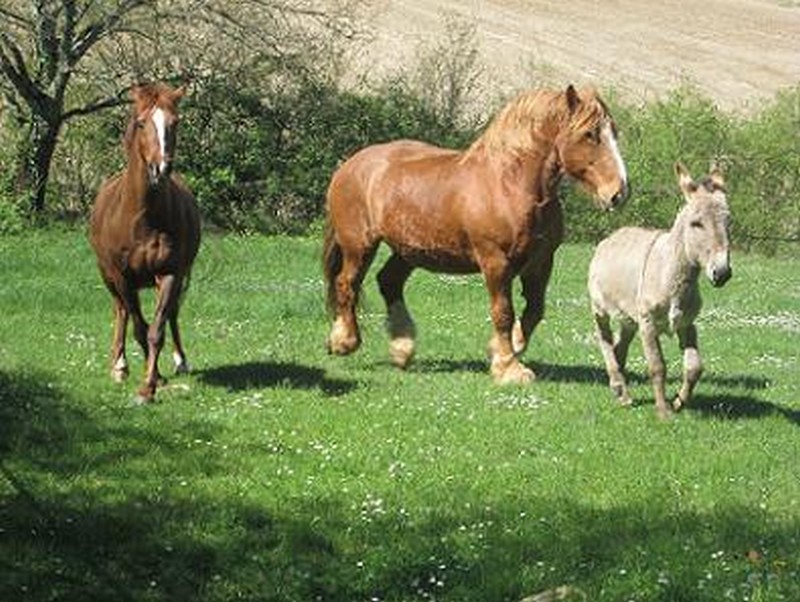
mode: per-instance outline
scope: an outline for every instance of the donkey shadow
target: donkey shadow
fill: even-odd
[[[232,392],[238,392],[247,390],[279,387],[305,390],[320,389],[326,396],[335,397],[349,393],[357,387],[356,381],[329,378],[323,369],[282,362],[264,362],[254,361],[245,363],[220,366],[197,372],[198,379],[208,385],[225,388]]]

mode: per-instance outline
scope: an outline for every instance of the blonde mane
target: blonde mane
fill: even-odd
[[[536,148],[544,137],[544,128],[555,128],[559,130],[566,127],[571,131],[585,131],[594,127],[608,114],[607,109],[593,89],[583,89],[578,94],[581,101],[575,113],[570,114],[565,92],[552,90],[527,91],[520,94],[506,105],[494,118],[480,137],[475,140],[465,153],[465,157],[480,151],[490,154],[502,153],[525,154]]]

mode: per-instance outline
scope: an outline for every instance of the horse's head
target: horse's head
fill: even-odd
[[[597,199],[603,209],[612,209],[621,204],[627,198],[629,191],[626,168],[618,148],[616,126],[606,106],[594,90],[583,90],[579,93],[571,84],[564,93],[567,115],[565,123],[556,143],[563,169]]]
[[[133,86],[131,93],[134,104],[134,112],[127,136],[128,151],[138,153],[146,166],[150,186],[156,186],[170,177],[175,152],[176,132],[178,121],[177,105],[184,94],[184,88],[172,89],[162,84],[148,85]]]
[[[676,221],[677,226],[683,229],[684,249],[689,260],[702,267],[714,286],[723,286],[731,277],[729,242],[729,228],[730,218],[723,175],[717,166],[713,166],[708,176],[697,181],[693,180],[686,168],[679,162],[674,166],[680,188],[686,200],[686,204]]]

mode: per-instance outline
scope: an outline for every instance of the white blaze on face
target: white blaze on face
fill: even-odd
[[[627,184],[627,177],[626,168],[619,150],[616,138],[610,124],[606,123],[602,128],[601,133],[601,138],[611,151],[621,179],[623,183]]]
[[[160,108],[156,108],[153,112],[151,118],[156,129],[161,153],[161,161],[159,168],[162,173],[165,170],[167,153],[166,144],[166,117],[163,110]]]

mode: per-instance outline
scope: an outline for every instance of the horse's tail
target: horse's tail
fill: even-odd
[[[325,228],[323,255],[323,267],[326,284],[326,301],[329,312],[333,314],[336,308],[336,279],[342,268],[343,257],[341,247],[336,240],[334,228],[328,218]]]

